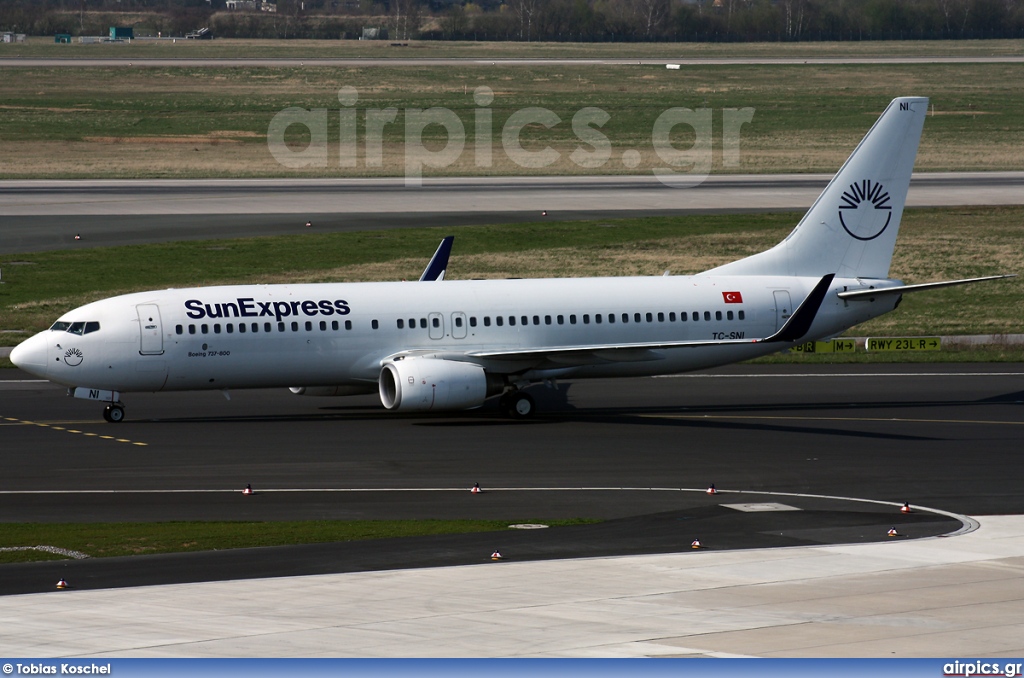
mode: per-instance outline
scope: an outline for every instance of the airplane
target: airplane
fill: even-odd
[[[906,285],[888,274],[928,104],[927,97],[894,98],[787,238],[769,250],[695,275],[678,276],[483,280],[444,280],[452,239],[445,238],[418,282],[348,283],[219,286],[142,292],[118,296],[78,307],[12,350],[10,361],[29,373],[69,387],[69,395],[105,403],[104,419],[118,423],[126,417],[121,393],[283,387],[305,397],[377,393],[384,408],[396,412],[438,412],[474,409],[496,395],[501,409],[512,418],[529,418],[538,408],[526,388],[537,383],[590,378],[647,376],[686,372],[755,358],[808,341],[834,337],[855,325],[895,309],[906,293],[1013,276],[998,276]]]

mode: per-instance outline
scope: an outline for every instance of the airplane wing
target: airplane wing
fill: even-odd
[[[768,337],[755,339],[742,339],[631,343],[621,344],[607,344],[487,350],[467,352],[465,356],[475,358],[509,360],[541,360],[560,365],[578,365],[611,362],[634,362],[663,359],[655,351],[663,349],[692,348],[714,346],[785,342],[797,342],[807,334],[834,278],[834,274],[828,274],[820,280],[780,330]]]
[[[871,299],[889,295],[899,295],[904,293],[936,289],[984,281],[1016,277],[1015,273],[966,279],[947,281],[873,289],[839,292],[838,296],[844,300]]]
[[[443,280],[448,264],[450,254],[452,247],[454,236],[447,236],[442,240],[430,261],[418,281],[439,281]]]

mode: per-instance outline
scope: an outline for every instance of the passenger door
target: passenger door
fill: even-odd
[[[156,304],[144,304],[136,306],[140,325],[140,355],[160,355],[164,354],[162,335],[162,326],[159,308]]]

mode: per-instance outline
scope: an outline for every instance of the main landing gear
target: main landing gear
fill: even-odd
[[[532,417],[536,411],[536,404],[533,398],[529,395],[521,391],[513,390],[502,395],[499,401],[499,406],[502,412],[514,419],[526,419]]]
[[[124,420],[125,413],[123,405],[119,403],[113,403],[108,405],[104,408],[103,415],[104,420],[111,423],[118,423]]]

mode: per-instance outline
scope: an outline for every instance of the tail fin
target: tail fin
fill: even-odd
[[[706,274],[753,275],[781,275],[819,277],[831,273],[841,278],[887,278],[929,99],[921,97],[901,97],[892,101],[792,232],[781,243],[769,250],[711,270]]]

